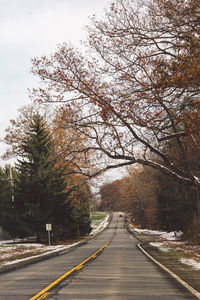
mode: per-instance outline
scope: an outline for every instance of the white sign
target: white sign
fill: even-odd
[[[50,224],[46,224],[46,229],[47,231],[51,231],[52,229],[52,225]]]

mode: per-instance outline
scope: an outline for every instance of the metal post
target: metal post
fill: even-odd
[[[48,241],[50,247],[50,230],[48,230]]]
[[[11,189],[12,195],[11,198],[13,204],[14,201],[14,182],[12,174],[12,169],[10,164],[10,175]]]
[[[52,229],[52,225],[50,224],[46,224],[46,229],[48,233],[48,241],[50,247],[50,232]]]

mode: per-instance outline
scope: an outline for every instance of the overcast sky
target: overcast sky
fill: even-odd
[[[27,89],[33,87],[36,79],[30,74],[31,62],[31,57],[39,56],[53,52],[58,44],[69,41],[77,45],[81,39],[84,39],[85,35],[84,26],[89,23],[88,17],[94,14],[100,16],[104,14],[104,8],[109,7],[110,0],[0,0],[0,93],[0,101],[1,105],[0,114],[0,137],[3,137],[5,128],[9,125],[9,120],[16,117],[18,109],[24,105],[30,103],[28,96]],[[5,149],[4,145],[0,142],[0,155],[2,155]],[[0,158],[0,165],[4,164]]]

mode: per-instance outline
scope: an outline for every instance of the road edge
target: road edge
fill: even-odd
[[[20,269],[29,265],[42,261],[47,260],[54,257],[64,254],[67,252],[71,252],[72,251],[76,248],[80,247],[86,244],[93,239],[97,238],[99,236],[108,228],[109,228],[113,215],[112,213],[106,213],[109,214],[109,220],[107,226],[99,232],[97,234],[89,236],[89,235],[82,239],[84,240],[80,240],[80,243],[73,245],[67,249],[66,250],[60,249],[62,250],[52,253],[48,253],[47,251],[47,254],[40,257],[36,257],[30,258],[30,260],[19,262],[15,264],[5,266],[5,268],[0,270],[0,275],[5,273]]]
[[[172,277],[177,281],[185,288],[196,297],[198,298],[196,299],[200,299],[200,293],[183,280],[177,275],[162,264],[159,262],[154,258],[146,251],[142,248],[142,244],[140,243],[137,245],[140,250],[149,258],[156,264],[165,271]]]
[[[142,247],[143,242],[136,236],[133,233],[130,229],[129,225],[128,224],[127,219],[125,220],[126,228],[128,233],[139,241],[139,242],[137,245],[138,247],[144,254],[145,255],[162,269],[166,272],[177,281],[185,288],[194,296],[198,299],[200,299],[200,292],[199,292],[182,279],[177,275],[173,272],[158,261],[153,257],[145,250]]]

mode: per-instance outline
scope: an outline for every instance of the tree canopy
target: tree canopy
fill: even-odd
[[[16,154],[20,157],[16,166],[17,173],[15,177],[14,202],[10,200],[6,200],[7,206],[3,203],[3,195],[1,200],[2,216],[7,213],[7,221],[0,223],[6,229],[14,236],[22,237],[27,236],[37,236],[37,240],[39,241],[46,236],[45,224],[51,223],[53,228],[53,235],[54,239],[64,239],[85,234],[90,231],[89,198],[91,195],[89,187],[85,181],[69,176],[68,171],[69,166],[65,163],[63,153],[58,150],[62,148],[62,142],[54,139],[56,133],[52,134],[52,128],[42,116],[38,112],[32,114],[33,110],[24,110],[16,122],[12,120],[12,126],[8,129],[9,144],[13,146],[11,153]],[[19,130],[21,124],[19,140],[17,142],[17,133]],[[15,137],[12,145],[11,135]],[[7,205],[13,208],[8,211]]]
[[[26,133],[26,139],[24,139],[22,145],[23,151],[17,165],[18,177],[16,181],[14,207],[22,223],[24,223],[24,230],[26,235],[28,230],[31,235],[37,235],[38,241],[45,232],[45,224],[52,223],[56,227],[63,213],[67,219],[67,215],[65,207],[66,195],[64,192],[65,186],[65,181],[63,169],[56,167],[57,159],[55,153],[54,145],[46,125],[42,117],[38,114],[36,114],[31,121],[29,132]]]
[[[15,223],[15,213],[13,208],[14,206],[14,179],[16,175],[15,169],[10,166],[11,165],[7,165],[3,168],[0,167],[0,226],[6,230],[6,232],[10,232],[10,231],[13,226],[14,228],[13,223]],[[17,228],[15,228],[14,230],[15,234],[17,232]]]
[[[86,172],[80,165],[79,172],[90,177],[112,168],[129,165],[140,164],[152,167],[172,177],[178,182],[200,188],[199,174],[190,168],[188,162],[189,148],[199,150],[199,40],[200,29],[199,12],[199,0],[182,1],[178,0],[151,0],[147,1],[117,0],[111,4],[103,19],[98,20],[94,16],[88,30],[87,52],[83,54],[72,46],[65,43],[59,46],[57,51],[49,57],[34,58],[32,72],[43,80],[43,85],[38,89],[33,89],[32,96],[40,102],[61,103],[66,111],[76,112],[76,119],[66,119],[66,127],[70,127],[86,136],[91,141],[84,147],[77,147],[73,151],[73,155],[96,153],[96,168]],[[163,150],[170,141],[176,144],[176,155],[171,156]]]

